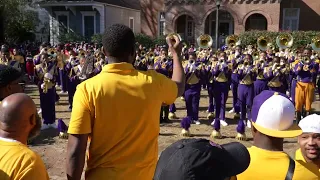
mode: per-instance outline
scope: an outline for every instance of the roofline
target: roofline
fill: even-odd
[[[94,5],[101,6],[107,6],[119,8],[141,12],[141,10],[125,7],[120,6],[112,4],[99,2],[93,1],[80,1],[76,2],[38,2],[37,4],[41,5],[40,6],[40,7],[44,7],[61,6],[90,6]]]

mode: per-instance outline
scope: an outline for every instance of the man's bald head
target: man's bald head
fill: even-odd
[[[22,93],[17,93],[9,96],[5,98],[2,102],[0,106],[0,121],[9,127],[13,125],[15,126],[18,125],[22,125],[23,123],[24,122],[19,122],[25,120],[30,117],[35,115],[36,110],[36,106],[32,99],[27,95]]]
[[[35,136],[39,134],[41,126],[41,118],[38,116],[35,103],[33,101],[28,95],[21,93],[17,93],[9,96],[4,99],[0,105],[0,129],[2,132],[1,136],[10,137],[17,137],[20,142],[25,142],[26,144],[27,139]]]

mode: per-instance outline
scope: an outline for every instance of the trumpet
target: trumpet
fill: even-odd
[[[319,36],[312,38],[312,42],[311,45],[313,50],[316,51],[320,51],[320,36]]]
[[[283,49],[290,48],[293,44],[293,38],[291,34],[285,33],[287,34],[282,34],[278,36],[277,35],[276,42],[277,46],[281,49]]]
[[[258,59],[259,57],[259,53],[260,52],[256,51],[252,53],[252,57],[255,59]]]
[[[213,43],[213,40],[211,36],[207,34],[206,34],[199,36],[197,39],[197,43],[200,48],[206,49],[211,47]]]
[[[152,59],[156,56],[155,55],[153,52],[149,52],[148,55],[149,58]]]
[[[178,38],[181,43],[182,39],[181,36],[179,34],[175,33],[170,33],[172,34],[167,35],[166,39],[167,41],[167,43],[172,43],[173,46],[176,42],[175,37],[179,37]]]
[[[264,36],[260,36],[257,40],[257,44],[258,48],[262,51],[266,51],[268,47],[269,42],[270,44],[270,39]]]
[[[306,56],[305,57],[304,56],[300,62],[302,65],[308,65],[310,62],[310,58]]]
[[[240,45],[241,43],[240,38],[236,35],[231,35],[227,37],[226,40],[226,44],[228,47],[232,47],[236,45]]]
[[[145,56],[146,54],[146,52],[145,51],[141,51],[140,54],[141,56]]]

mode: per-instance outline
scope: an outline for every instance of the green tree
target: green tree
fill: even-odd
[[[4,29],[3,27],[5,41],[9,43],[17,43],[22,42],[28,40],[34,40],[35,36],[33,32],[34,32],[39,22],[38,14],[37,11],[36,11],[31,8],[33,5],[30,0],[0,0],[0,6],[2,6],[3,19],[4,25]]]

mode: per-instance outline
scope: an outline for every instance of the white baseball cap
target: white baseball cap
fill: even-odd
[[[287,138],[299,136],[302,132],[301,128],[296,124],[294,123],[295,115],[295,109],[294,105],[290,99],[284,94],[269,90],[265,90],[258,95],[254,98],[251,112],[252,114],[252,124],[257,130],[263,134],[273,137],[283,138]]]
[[[299,122],[299,126],[305,134],[306,133],[320,133],[320,115],[315,114],[311,114],[313,115],[310,115],[304,118]]]

